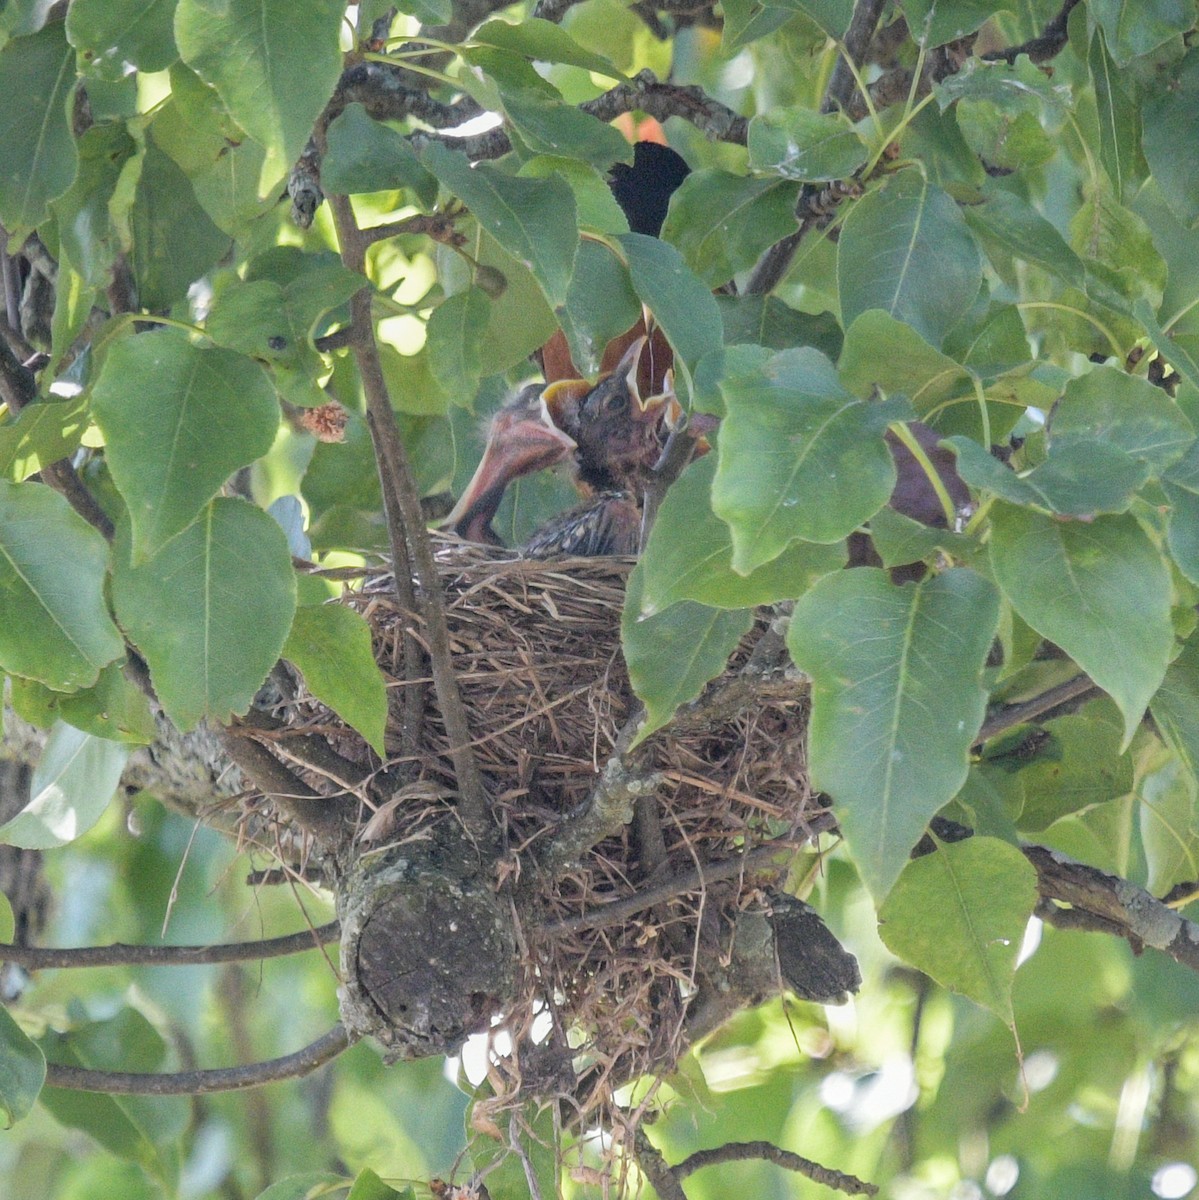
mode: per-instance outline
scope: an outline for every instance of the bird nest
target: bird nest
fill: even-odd
[[[471,1032],[489,1032],[498,1048],[488,1074],[497,1105],[554,1097],[579,1116],[578,1129],[618,1118],[614,1094],[635,1079],[668,1073],[690,1041],[716,1023],[697,1012],[703,1004],[724,1015],[780,990],[779,976],[802,995],[782,944],[769,944],[769,975],[747,969],[746,931],[776,912],[818,917],[773,889],[826,814],[808,784],[805,754],[807,687],[781,661],[779,636],[764,613],[704,697],[637,749],[623,753],[639,715],[620,649],[620,619],[630,562],[616,559],[533,561],[457,541],[437,546],[456,675],[499,831],[498,847],[485,851],[464,831],[454,804],[455,777],[429,679],[404,681],[402,640],[425,637],[417,615],[400,609],[390,575],[368,576],[342,600],[368,620],[389,693],[388,762],[380,763],[357,734],[301,689],[290,706],[286,734],[276,743],[286,756],[287,739],[319,731],[343,757],[372,767],[352,842],[333,867],[343,926],[343,1017],[354,1031],[379,1037],[393,1058],[454,1050]],[[610,776],[614,754],[638,801],[598,842],[564,850]],[[826,1001],[857,985],[853,966],[805,993]],[[831,934],[807,926],[799,932],[804,943]],[[411,714],[425,713],[414,753]],[[400,897],[383,920],[380,896]]]

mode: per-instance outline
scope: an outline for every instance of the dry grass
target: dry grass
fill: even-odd
[[[614,1092],[629,1081],[670,1071],[684,1046],[684,1019],[703,964],[726,956],[731,913],[760,902],[761,874],[693,890],[623,920],[581,932],[555,931],[554,926],[703,864],[728,859],[771,839],[805,841],[806,822],[820,806],[808,788],[804,746],[808,702],[800,684],[778,677],[730,716],[694,712],[648,741],[632,765],[659,774],[658,816],[647,843],[635,823],[597,845],[577,864],[553,878],[537,876],[533,853],[585,806],[623,726],[637,712],[619,647],[619,624],[629,563],[609,558],[536,563],[456,541],[438,547],[455,660],[479,760],[501,826],[505,850],[496,876],[513,885],[522,955],[519,995],[498,1028],[511,1036],[515,1052],[495,1059],[491,1080],[500,1105],[518,1099],[557,1098],[575,1109],[583,1127],[615,1118]],[[452,820],[453,775],[436,713],[427,718],[417,762],[385,764],[404,769],[408,782],[381,814],[364,811],[365,845],[426,837],[432,822]],[[390,694],[389,748],[399,747],[404,681],[396,677],[401,631],[421,632],[413,614],[400,612],[387,575],[375,575],[344,599],[371,624]],[[309,698],[291,706],[291,732],[322,730],[340,753],[363,764],[372,758],[359,738]],[[766,625],[763,619],[734,656],[724,680],[734,679]],[[530,1032],[538,1012],[550,1018],[552,1035],[535,1047]]]

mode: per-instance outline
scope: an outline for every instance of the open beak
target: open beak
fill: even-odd
[[[557,381],[548,385],[542,393],[542,399],[549,422],[558,430],[572,439],[577,434],[582,403],[593,388],[586,380],[572,378]]]
[[[451,513],[442,521],[442,526],[468,540],[497,544],[499,540],[490,526],[507,487],[515,479],[555,465],[569,457],[577,447],[574,440],[551,419],[545,395],[546,389],[528,388],[516,402],[499,410],[493,418],[482,458],[474,474]]]

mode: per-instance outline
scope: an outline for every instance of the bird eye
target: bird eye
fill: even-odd
[[[611,415],[623,415],[629,407],[629,394],[623,389],[618,389],[607,398],[604,405],[605,412]]]

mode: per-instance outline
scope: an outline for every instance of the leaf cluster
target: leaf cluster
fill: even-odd
[[[62,847],[101,822],[131,751],[154,740],[159,712],[181,732],[243,715],[281,656],[302,672],[308,688],[385,756],[386,695],[365,624],[297,562],[352,563],[392,550],[372,434],[362,314],[417,493],[428,502],[459,488],[479,458],[480,420],[533,371],[528,358],[560,330],[580,373],[594,380],[607,344],[648,311],[671,344],[678,394],[688,416],[712,418],[711,447],[667,491],[629,586],[622,630],[630,678],[646,712],[636,739],[669,735],[670,719],[720,675],[762,604],[787,614],[790,663],[811,686],[810,779],[831,798],[851,861],[894,955],[1016,1025],[1012,986],[1022,934],[1038,902],[1036,873],[1018,847],[1031,838],[1165,895],[1199,878],[1199,63],[1193,2],[986,6],[964,0],[887,6],[880,30],[905,19],[907,36],[866,48],[846,110],[820,103],[855,8],[848,0],[726,3],[665,18],[602,0],[524,10],[414,0],[379,39],[380,4],[359,4],[352,37],[337,0],[74,1],[65,17],[12,1],[0,13],[0,216],[13,266],[52,262],[54,293],[39,321],[9,304],[0,374],[0,665],[13,718],[48,731],[29,802],[0,832],[14,847]],[[674,197],[660,238],[631,232],[604,179],[632,150],[611,120],[628,112],[657,117],[694,169]],[[161,1111],[87,1112],[43,1091],[55,1116],[168,1181],[154,1147],[178,1134]],[[152,1070],[165,1046],[131,1007],[116,1027],[77,1012],[66,1050],[47,1033],[46,1053],[108,1064],[112,1044]],[[0,1112],[25,1117],[42,1085],[45,1059],[20,1023],[0,1010]],[[537,477],[512,488],[495,526],[518,543],[571,493],[561,480]],[[911,858],[937,815],[952,817],[978,836]],[[760,260],[791,240],[786,275],[767,296],[751,287]],[[1044,717],[1035,701],[1081,675],[1085,702]],[[331,202],[299,229],[287,208],[314,179]],[[362,256],[346,253],[345,212],[366,232]],[[399,1194],[360,1176],[351,1198]],[[342,438],[321,441],[332,405]]]

